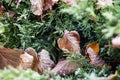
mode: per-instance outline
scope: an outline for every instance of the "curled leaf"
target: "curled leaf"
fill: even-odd
[[[31,68],[32,69],[36,71],[38,70],[38,61],[37,52],[32,48],[30,47],[26,49],[25,52],[26,52],[30,55],[33,56],[33,60]]]
[[[79,46],[80,41],[80,37],[78,32],[76,31],[72,31],[70,32],[66,30],[65,29],[63,37],[58,39],[57,43],[58,41],[58,46],[62,51],[63,49],[64,53],[76,52],[80,52],[80,44]]]
[[[53,6],[52,0],[30,0],[31,4],[31,9],[34,15],[40,16],[44,14],[42,13],[45,13],[45,11],[50,10],[48,11],[52,12],[52,4]]]
[[[39,73],[43,73],[45,70],[52,69],[54,66],[55,65],[53,61],[50,59],[49,52],[43,49],[39,54],[38,52],[38,57],[39,61],[38,65]]]
[[[31,67],[33,63],[33,56],[30,55],[26,52],[23,53],[25,54],[21,54],[20,57],[22,59],[20,64],[19,67],[24,69],[31,68]]]
[[[39,15],[37,16],[42,15],[43,11],[42,13],[43,10],[44,0],[30,0],[31,4],[31,9],[34,15]]]
[[[98,54],[99,52],[99,44],[96,42],[91,42],[93,43],[89,43],[87,46],[87,47],[91,47],[94,51],[94,52]]]
[[[58,74],[62,76],[69,75],[73,73],[74,73],[77,68],[78,67],[76,63],[69,62],[68,60],[60,60],[57,64],[52,70],[52,72]]]
[[[89,59],[91,64],[98,67],[102,68],[105,63],[94,50],[90,47],[89,46],[86,50],[86,54]]]
[[[0,69],[4,69],[3,68],[8,66],[8,65],[12,66],[16,68],[20,65],[22,59],[20,57],[21,54],[23,54],[23,52],[18,50],[9,49],[9,48],[0,47]]]
[[[120,35],[112,39],[112,47],[117,48],[119,48],[120,50]]]

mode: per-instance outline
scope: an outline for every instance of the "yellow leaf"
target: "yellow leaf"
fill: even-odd
[[[87,47],[91,47],[94,51],[94,52],[98,54],[99,52],[99,44],[96,42],[91,42],[93,43],[89,43],[87,46]]]

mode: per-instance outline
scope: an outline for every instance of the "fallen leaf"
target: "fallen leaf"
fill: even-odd
[[[9,48],[0,47],[0,69],[2,69],[10,65],[11,66],[16,67],[16,68],[21,64],[21,60],[22,60],[20,57],[21,54],[23,54],[23,52],[18,50],[9,49]]]
[[[79,46],[80,41],[80,37],[78,32],[76,31],[72,31],[70,32],[66,30],[65,29],[63,37],[58,39],[57,44],[58,42],[58,46],[62,51],[63,49],[64,53],[76,52],[80,52],[80,44]]]
[[[60,62],[59,60],[57,64],[52,70],[53,74],[54,73],[62,76],[69,75],[75,72],[75,71],[78,67],[79,66],[75,63],[70,62],[67,60],[60,60]]]
[[[19,64],[18,68],[26,69],[31,68],[31,67],[33,63],[33,56],[30,55],[26,52],[23,53],[25,54],[21,54],[20,57],[22,59],[20,65]]]
[[[77,1],[75,0],[60,0],[70,6],[71,5],[76,5],[77,3]]]
[[[94,52],[98,54],[99,52],[99,44],[96,42],[91,42],[93,43],[89,43],[87,46],[87,47],[91,47],[94,51]]]
[[[99,56],[91,47],[87,47],[86,50],[86,54],[89,59],[91,64],[98,67],[102,68],[105,63]]]
[[[120,50],[120,35],[119,35],[114,38],[112,38],[112,47],[117,48],[119,48]]]
[[[49,11],[52,12],[52,0],[44,0],[43,11],[51,10]]]
[[[31,4],[31,9],[34,15],[38,15],[38,16],[42,15],[43,12],[44,0],[30,0]]]
[[[52,0],[30,0],[31,4],[31,9],[34,15],[40,16],[46,13],[46,12],[48,9],[51,13],[52,11],[52,7],[53,3]]]
[[[35,71],[38,71],[38,61],[37,52],[35,51],[36,50],[30,47],[26,49],[25,52],[26,52],[32,56],[33,56],[33,60],[32,64],[31,69]]]
[[[3,15],[5,10],[4,6],[1,5],[0,8],[0,16],[2,16]]]
[[[45,70],[52,69],[54,66],[55,65],[53,61],[50,59],[49,52],[43,49],[39,54],[38,52],[38,57],[39,61],[38,65],[39,73],[43,73]]]
[[[8,12],[9,16],[13,17],[17,14],[14,12],[9,10]]]

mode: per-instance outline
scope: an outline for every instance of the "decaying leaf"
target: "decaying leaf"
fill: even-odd
[[[34,15],[39,15],[37,16],[42,15],[43,11],[42,13],[43,9],[44,3],[44,0],[30,0],[31,4],[31,9]]]
[[[70,32],[66,30],[65,29],[63,37],[58,39],[57,43],[58,43],[59,48],[64,51],[64,53],[76,52],[80,52],[80,44],[79,46],[80,41],[80,37],[78,32],[76,31],[70,31]]]
[[[1,5],[0,8],[0,15],[3,15],[5,10],[4,6]]]
[[[30,47],[31,48],[28,48],[24,51],[26,52],[32,56],[33,56],[33,60],[31,68],[32,69],[35,71],[39,70],[38,69],[38,60],[37,53],[34,49]]]
[[[86,50],[86,54],[89,59],[91,64],[98,67],[102,68],[105,63],[99,56],[91,47],[87,47]]]
[[[52,70],[52,72],[58,74],[62,76],[69,75],[75,72],[75,71],[78,67],[79,66],[75,63],[70,62],[67,60],[60,60],[57,64]]]
[[[8,66],[9,65],[14,67],[18,67],[20,64],[22,59],[20,57],[21,54],[23,54],[23,52],[19,50],[15,50],[7,48],[1,47],[0,48],[0,69],[4,69],[3,68]]]
[[[120,50],[120,35],[112,39],[112,47],[117,48],[119,48]]]
[[[52,11],[52,0],[44,0],[43,11],[50,10],[51,13]]]
[[[91,42],[93,43],[89,43],[87,46],[87,47],[91,47],[94,51],[94,52],[98,54],[99,52],[99,44],[96,42]]]
[[[63,2],[67,4],[68,5],[76,5],[77,4],[76,0],[60,0]]]
[[[30,55],[26,52],[23,53],[25,54],[21,54],[20,57],[22,59],[20,64],[18,68],[27,69],[27,68],[31,68],[31,67],[33,63],[33,56]]]
[[[9,10],[8,12],[9,16],[13,17],[17,14],[14,12]]]
[[[44,14],[45,14],[45,13],[48,9],[51,13],[52,11],[52,6],[58,2],[60,0],[30,0],[31,4],[31,9],[34,15],[40,16]],[[61,1],[66,3],[68,5],[75,5],[78,3],[74,0],[61,0]],[[17,8],[19,4],[21,0],[18,0],[17,4]]]
[[[39,62],[38,65],[39,73],[43,73],[45,70],[52,69],[54,66],[55,65],[53,61],[50,59],[49,52],[43,49],[40,53],[38,53]]]
[[[45,10],[50,10],[51,13],[52,11],[52,6],[53,4],[52,0],[30,0],[31,4],[31,9],[33,13],[33,14],[38,16],[43,15],[43,12],[47,11]]]

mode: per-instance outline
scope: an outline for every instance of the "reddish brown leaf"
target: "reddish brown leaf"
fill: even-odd
[[[0,16],[4,14],[5,9],[4,6],[1,5],[0,8]]]
[[[9,16],[11,16],[12,17],[16,15],[16,13],[12,11],[8,11]]]
[[[80,37],[78,32],[76,31],[72,31],[70,32],[66,30],[65,29],[63,37],[58,39],[58,42],[57,40],[59,48],[65,52],[65,53],[76,52],[80,52],[80,44],[79,46],[80,41]]]
[[[104,62],[99,56],[96,52],[95,54],[95,52],[91,47],[87,47],[89,48],[86,48],[86,54],[89,59],[91,64],[98,67],[102,68],[105,63]]]
[[[30,47],[31,48],[28,48],[24,51],[26,52],[32,56],[33,56],[33,60],[31,68],[32,69],[36,71],[38,70],[38,60],[37,53],[34,49]]]
[[[52,11],[52,0],[44,0],[44,2],[43,11],[50,10],[51,13]]]
[[[20,55],[24,53],[23,52],[19,50],[15,50],[7,48],[1,47],[0,48],[0,69],[4,69],[3,68],[8,66],[9,65],[14,67],[18,67],[20,65],[21,61]]]
[[[43,73],[45,70],[52,69],[54,66],[55,65],[53,61],[50,59],[49,52],[43,49],[40,53],[38,53],[39,62],[38,65],[39,73]]]
[[[70,62],[67,60],[60,60],[55,67],[55,68],[52,69],[52,72],[58,74],[62,76],[69,75],[75,72],[75,71],[78,67],[79,66],[75,63]]]

